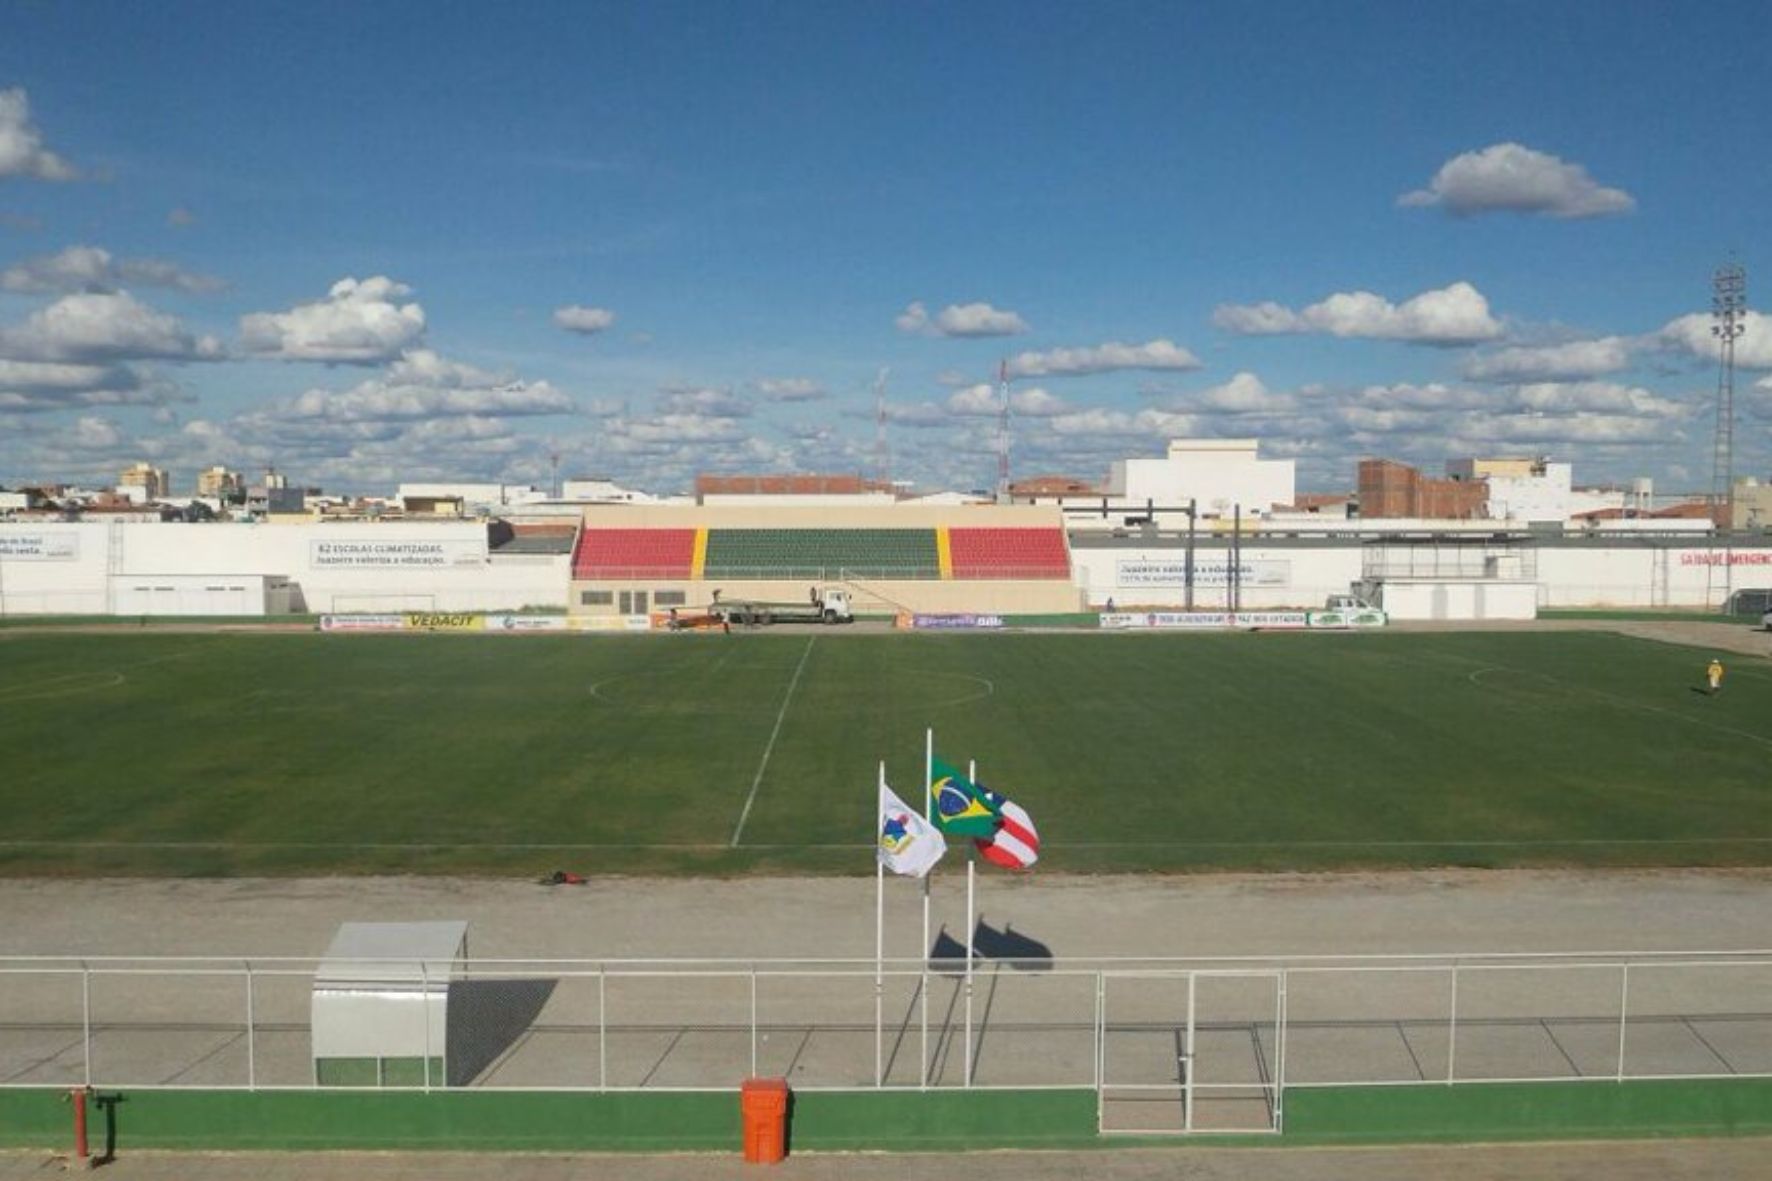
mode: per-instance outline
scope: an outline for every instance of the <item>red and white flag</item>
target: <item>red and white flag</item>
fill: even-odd
[[[999,824],[993,835],[987,838],[976,838],[975,844],[985,859],[1005,869],[1020,870],[1029,868],[1037,861],[1039,852],[1039,837],[1033,821],[1024,808],[997,793],[991,793],[999,818]]]

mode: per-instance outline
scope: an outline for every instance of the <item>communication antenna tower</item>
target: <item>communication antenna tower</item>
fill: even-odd
[[[1009,496],[1011,435],[1010,414],[1010,387],[1006,359],[1000,362],[999,375],[999,420],[997,489],[1000,500],[1007,501]]]
[[[878,372],[872,387],[875,398],[875,457],[876,479],[884,488],[890,488],[890,453],[887,435],[886,388],[889,368],[883,366]]]

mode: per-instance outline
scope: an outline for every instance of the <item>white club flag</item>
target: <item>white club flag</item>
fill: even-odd
[[[907,805],[882,781],[879,788],[878,857],[880,864],[895,874],[916,877],[925,876],[946,852],[946,843],[942,834],[918,812]]]

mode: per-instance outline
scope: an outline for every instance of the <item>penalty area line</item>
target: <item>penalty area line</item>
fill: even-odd
[[[772,730],[730,841],[730,848],[738,847],[765,773],[791,701],[817,637],[810,637],[791,678]]]

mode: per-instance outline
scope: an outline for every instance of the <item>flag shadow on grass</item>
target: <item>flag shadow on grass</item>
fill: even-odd
[[[1007,922],[1001,930],[991,928],[980,915],[974,929],[973,944],[976,959],[993,960],[1020,971],[1052,971],[1054,957],[1050,945],[1016,930]],[[964,972],[966,957],[965,944],[946,933],[945,924],[938,933],[929,953],[933,968],[942,972]]]

